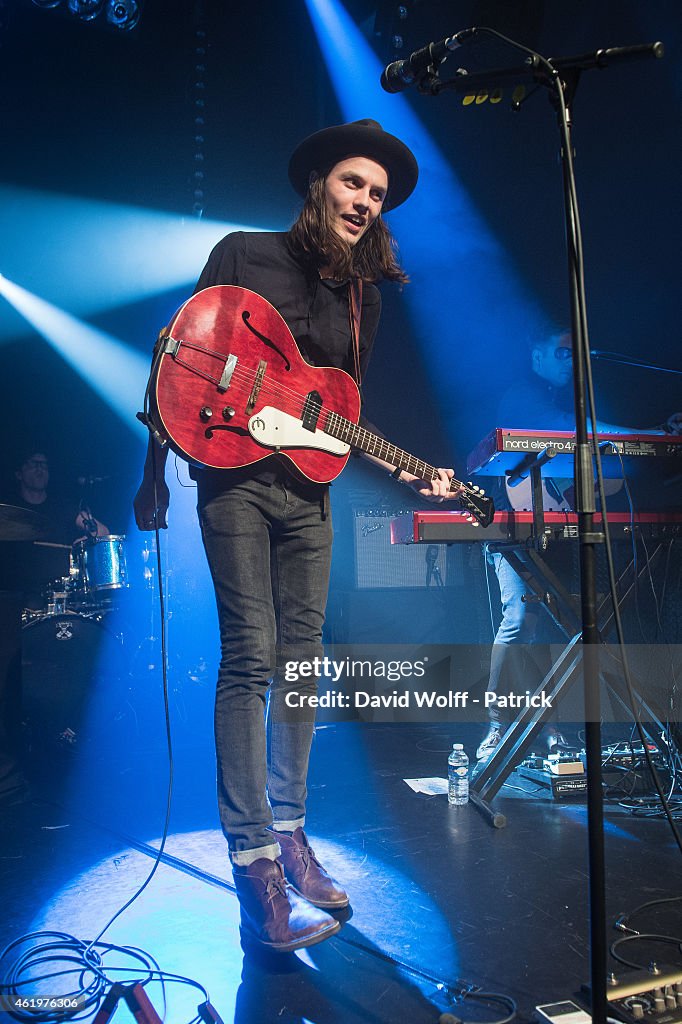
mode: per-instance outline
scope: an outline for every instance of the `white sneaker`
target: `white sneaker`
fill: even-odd
[[[557,752],[558,748],[568,747],[567,741],[561,732],[554,726],[548,726],[545,731],[547,748],[549,755]]]
[[[502,739],[502,727],[498,724],[492,723],[487,734],[478,747],[476,754],[477,760],[484,760],[490,757],[496,748],[500,743]]]

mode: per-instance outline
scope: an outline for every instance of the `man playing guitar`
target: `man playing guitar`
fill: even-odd
[[[241,907],[242,938],[270,950],[289,951],[321,941],[338,931],[340,924],[329,912],[348,906],[348,895],[317,861],[304,832],[307,767],[313,732],[314,710],[291,722],[285,713],[284,663],[322,657],[321,639],[328,585],[332,536],[326,472],[316,472],[317,458],[286,453],[274,440],[266,450],[253,438],[267,417],[259,414],[256,396],[267,387],[285,401],[295,351],[289,352],[278,322],[280,314],[305,362],[348,372],[359,386],[370,357],[380,317],[379,280],[406,282],[382,214],[406,201],[417,183],[418,169],[412,151],[373,120],[365,120],[321,130],[300,143],[289,162],[290,181],[306,201],[297,221],[288,233],[233,233],[217,243],[200,277],[194,298],[185,305],[161,340],[160,367],[156,381],[157,421],[167,428],[175,398],[184,396],[192,372],[197,389],[212,374],[196,365],[217,342],[197,343],[197,336],[232,317],[236,339],[250,332],[261,348],[245,386],[244,356],[226,349],[211,393],[224,396],[214,408],[202,399],[191,427],[203,451],[219,451],[215,438],[231,453],[223,462],[201,455],[191,473],[197,481],[199,520],[218,605],[222,655],[215,708],[219,808]],[[134,504],[138,528],[166,527],[168,489],[161,479],[153,480],[153,463],[162,468],[167,451],[150,443],[143,479]],[[388,446],[366,456],[427,499],[438,501],[461,494],[451,470],[429,468],[425,478],[380,455],[398,451]],[[322,404],[316,388],[306,386],[304,404],[315,422],[298,427],[316,435]],[[175,450],[192,459],[191,442],[173,440],[171,429],[162,430]],[[290,428],[293,417],[274,409],[271,430]],[[316,679],[302,679],[294,685],[300,693],[315,694]],[[263,296],[278,312],[270,316],[256,300]],[[279,366],[281,381],[271,381],[271,364]],[[322,426],[336,420],[326,413]],[[246,407],[232,398],[241,393]]]

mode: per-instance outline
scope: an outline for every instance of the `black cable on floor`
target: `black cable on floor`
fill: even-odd
[[[625,966],[638,970],[648,970],[649,964],[642,964],[630,961],[618,953],[618,949],[623,945],[627,943],[655,942],[667,945],[674,945],[678,953],[682,953],[682,939],[678,937],[648,933],[639,933],[632,935],[627,935],[617,939],[610,945],[610,952],[612,957]]]

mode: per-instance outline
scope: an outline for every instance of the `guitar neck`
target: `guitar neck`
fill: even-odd
[[[431,481],[438,478],[439,474],[435,467],[401,449],[363,427],[348,420],[333,412],[328,412],[323,428],[325,432],[361,451],[381,459],[425,481]],[[453,478],[450,484],[450,490],[455,491],[462,487],[461,482]]]

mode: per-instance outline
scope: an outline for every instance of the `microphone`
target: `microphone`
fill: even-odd
[[[469,29],[462,30],[438,42],[432,43],[412,53],[408,58],[395,61],[385,67],[381,75],[380,82],[383,89],[390,93],[398,93],[414,83],[431,66],[441,64],[451,52],[458,48],[479,30],[474,27]]]

